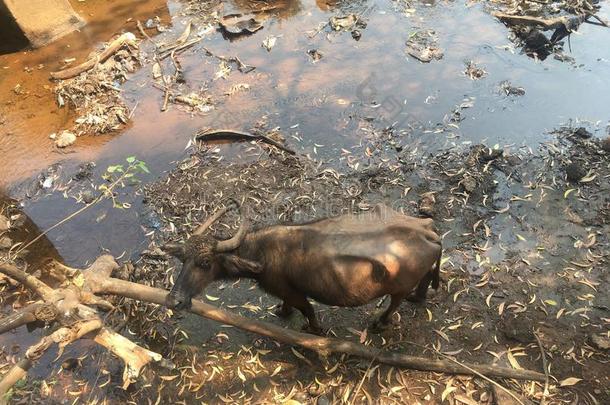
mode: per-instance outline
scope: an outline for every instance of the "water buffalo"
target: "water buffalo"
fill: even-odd
[[[378,205],[373,210],[356,215],[344,215],[296,225],[277,225],[251,230],[243,219],[239,230],[230,240],[219,241],[205,233],[208,227],[229,209],[219,210],[196,230],[185,244],[167,244],[163,250],[183,261],[183,266],[166,301],[167,307],[179,309],[189,308],[192,297],[200,293],[213,281],[243,277],[255,279],[263,290],[283,300],[279,314],[287,316],[297,307],[307,319],[311,330],[319,331],[320,327],[308,298],[333,306],[359,306],[386,295],[391,297],[390,305],[377,322],[386,326],[402,300],[423,301],[430,284],[436,289],[439,284],[439,271],[442,248],[440,238],[434,231],[432,220],[415,218],[397,212],[386,206]]]

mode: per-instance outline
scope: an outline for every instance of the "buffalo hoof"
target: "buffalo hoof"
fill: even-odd
[[[284,304],[280,304],[276,310],[274,311],[275,315],[276,315],[281,318],[287,318],[294,313],[294,308],[290,306]]]
[[[399,326],[400,323],[395,314],[385,319],[382,317],[379,318],[372,323],[370,327],[371,331],[376,332],[381,332],[386,331],[395,327]]]
[[[375,333],[383,332],[389,330],[392,326],[391,322],[384,322],[379,319],[373,322],[370,326],[370,330]]]
[[[304,324],[306,325],[303,325],[302,330],[308,333],[313,334],[320,336],[324,336],[325,334],[325,332],[321,327],[317,326],[312,326],[308,324]]]
[[[420,304],[425,302],[426,301],[426,297],[425,296],[423,297],[419,296],[416,294],[410,294],[410,295],[406,297],[406,300],[412,303],[415,303]]]

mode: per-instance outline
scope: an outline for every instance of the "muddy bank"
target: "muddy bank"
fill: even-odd
[[[554,375],[560,383],[571,376],[582,380],[573,387],[561,387],[555,381],[550,398],[605,402],[610,394],[607,390],[607,353],[598,345],[596,337],[607,334],[609,299],[602,286],[607,282],[609,218],[607,193],[610,161],[601,141],[587,136],[584,128],[564,127],[556,131],[554,140],[542,145],[538,151],[522,148],[478,145],[452,148],[427,157],[406,148],[397,153],[391,142],[396,133],[375,130],[378,139],[345,155],[345,162],[312,161],[303,157],[290,157],[252,145],[242,145],[238,157],[225,164],[226,145],[206,147],[180,164],[168,179],[148,188],[149,198],[164,221],[163,240],[181,239],[227,197],[242,199],[252,224],[305,220],[339,212],[364,210],[381,201],[415,215],[433,216],[444,238],[443,286],[425,307],[401,306],[401,326],[383,335],[383,342],[408,340],[423,346],[430,345],[445,353],[508,366],[540,369],[540,353],[534,333],[538,335],[553,364]],[[277,321],[270,312],[277,300],[251,288],[249,281],[227,284],[206,290],[208,300],[248,314]],[[379,345],[381,337],[365,332],[377,311],[376,305],[355,309],[336,309],[318,305],[322,322],[334,335],[359,337]],[[419,374],[405,373],[404,392],[367,380],[363,386],[372,397],[405,401],[438,399],[448,378],[426,377],[436,381],[437,390],[429,387],[414,397],[409,387],[422,379]],[[243,340],[219,328],[216,336],[203,341],[225,352],[233,339]],[[310,400],[318,396],[304,393],[315,389],[314,376],[321,380],[324,370],[311,374],[298,371],[304,388],[295,387]],[[355,387],[359,378],[348,378],[338,391],[331,388],[326,394],[337,401]],[[510,384],[515,391],[533,400],[541,400],[540,390]],[[492,397],[488,388],[478,387],[473,397],[480,404]],[[251,381],[232,380],[234,389],[252,390]],[[570,173],[575,164],[582,170],[579,178]],[[187,322],[190,337],[200,328]],[[228,334],[229,340],[219,345],[214,339]],[[217,234],[225,235],[229,228],[219,224]],[[393,373],[382,367],[378,372],[380,376]],[[202,395],[214,395],[215,391],[202,389]],[[418,352],[417,346],[410,345],[409,352]]]
[[[610,216],[607,196],[610,162],[600,140],[582,136],[588,132],[576,127],[562,127],[538,151],[507,146],[455,146],[432,155],[422,155],[412,148],[396,147],[396,132],[372,128],[374,136],[366,145],[352,148],[340,161],[313,160],[303,155],[291,156],[265,144],[201,145],[166,178],[146,188],[146,203],[158,214],[162,224],[139,261],[120,277],[165,288],[171,287],[175,262],[156,247],[165,241],[183,240],[196,225],[229,197],[240,199],[252,224],[300,221],[341,212],[365,210],[382,201],[413,215],[433,216],[445,242],[441,287],[425,305],[402,304],[396,328],[377,335],[368,328],[384,303],[349,309],[315,305],[328,334],[411,353],[433,355],[432,348],[458,359],[540,370],[541,361],[537,335],[552,365],[549,395],[544,396],[552,403],[568,402],[603,403],[609,398],[607,368],[608,354],[602,342],[607,339],[609,300],[602,287],[607,281]],[[443,394],[458,402],[493,403],[493,388],[482,380],[397,370],[346,358],[317,359],[311,353],[295,350],[259,337],[156,307],[126,301],[120,304],[131,331],[146,345],[190,368],[160,376],[150,370],[148,376],[158,385],[153,391],[143,382],[127,392],[112,391],[118,400],[141,400],[158,395],[163,401],[200,400],[207,402],[281,402],[292,399],[305,403],[364,401],[439,402]],[[305,321],[299,314],[284,322],[272,314],[278,301],[262,292],[247,280],[214,284],[203,296],[215,305],[297,329]],[[543,385],[503,381],[513,392],[536,402],[543,400]],[[236,225],[235,216],[214,227],[215,236],[227,236]],[[569,169],[575,164],[583,167],[579,179]],[[109,372],[110,385],[118,378]],[[89,395],[105,395],[102,390]]]

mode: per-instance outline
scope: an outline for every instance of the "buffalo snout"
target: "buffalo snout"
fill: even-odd
[[[165,303],[165,307],[176,310],[187,310],[191,308],[192,304],[192,299],[184,294],[179,293],[172,291],[166,296]]]

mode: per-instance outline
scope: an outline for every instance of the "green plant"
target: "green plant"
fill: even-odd
[[[129,185],[139,184],[140,180],[136,178],[138,174],[144,173],[149,174],[150,172],[145,162],[136,158],[135,156],[126,157],[127,166],[120,164],[108,166],[102,178],[110,183],[109,185],[103,184],[98,187],[98,190],[102,192],[98,199],[109,198],[113,201],[113,207],[123,209],[128,209],[131,205],[127,203],[118,202],[114,189],[118,187],[124,188]],[[95,203],[97,199],[95,199],[91,204]]]
[[[130,181],[133,185],[141,182],[136,178],[137,174],[145,173],[149,174],[150,172],[145,162],[136,158],[134,155],[126,158],[127,165],[120,164],[109,166],[101,177],[111,184],[98,185],[98,190],[102,192],[89,203],[74,212],[44,231],[31,241],[21,247],[15,252],[15,256],[29,247],[39,240],[49,232],[67,222],[106,198],[111,199],[115,208],[126,209],[130,207],[130,203],[124,203],[118,202],[115,193],[115,189],[119,187],[123,188],[127,187],[126,181]]]

